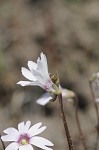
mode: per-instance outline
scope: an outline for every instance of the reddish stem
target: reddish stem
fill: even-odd
[[[67,138],[69,149],[70,150],[74,150],[74,148],[72,140],[70,134],[70,130],[69,132],[68,126],[64,112],[63,103],[62,94],[59,94],[58,96],[60,109],[61,113],[61,114],[63,121],[65,132]]]

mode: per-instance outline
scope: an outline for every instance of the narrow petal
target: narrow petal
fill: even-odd
[[[32,82],[28,81],[20,81],[16,84],[18,84],[22,86],[31,86],[32,84]]]
[[[20,81],[16,84],[18,84],[22,86],[41,86],[39,87],[44,88],[44,86],[38,81],[33,81],[35,82],[31,81],[32,82],[26,81]]]
[[[5,135],[1,137],[2,141],[7,141],[5,142],[10,141],[17,141],[19,136],[17,138],[15,134],[15,138],[14,135]]]
[[[32,71],[30,71],[27,69],[23,67],[22,67],[21,71],[22,71],[23,76],[32,81],[36,81],[36,79],[31,72]]]
[[[54,144],[48,140],[42,137],[34,136],[36,137],[31,138],[30,143],[42,149],[47,150],[51,150],[53,149],[46,146],[53,146]]]
[[[42,95],[38,100],[37,98],[37,102],[36,100],[37,104],[38,104],[43,106],[47,104],[52,98],[48,92],[46,92],[46,93]]]
[[[24,126],[25,128],[24,122],[22,122],[18,124],[18,129],[20,133],[24,133]]]
[[[47,59],[45,54],[41,53],[40,57],[41,55],[41,60],[43,64],[45,71],[46,69],[48,73],[48,68]]]
[[[47,60],[45,54],[41,53],[40,55],[41,59],[39,57],[37,61],[38,68],[36,68],[40,71],[39,72],[44,73],[44,76],[47,78],[49,78],[48,69]]]
[[[34,150],[32,146],[29,144],[25,145],[23,145],[19,147],[19,150]]]
[[[31,123],[31,121],[27,121],[24,127],[25,132],[27,132],[30,127]]]
[[[46,128],[45,126],[40,128],[41,124],[42,125],[41,121],[40,123],[38,123],[34,125],[29,129],[27,133],[28,133],[30,137],[31,137],[40,133],[44,131]]]
[[[32,71],[37,69],[37,64],[36,63],[32,61],[28,61],[28,66],[31,71],[32,73]]]
[[[10,144],[6,147],[6,149],[4,150],[18,150],[19,147],[18,143],[14,142]]]

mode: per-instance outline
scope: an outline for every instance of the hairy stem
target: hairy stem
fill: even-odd
[[[63,103],[62,94],[59,94],[58,96],[60,109],[61,113],[61,118],[62,116],[64,126],[65,132],[67,138],[69,149],[70,150],[74,150],[73,142],[72,141],[68,127],[68,126],[64,112]]]
[[[78,109],[77,98],[75,94],[74,101],[76,105],[75,110],[75,115],[78,128],[80,137],[81,140],[84,148],[84,150],[87,150],[87,146],[86,145],[84,136],[83,132],[81,128],[80,122],[78,114]]]

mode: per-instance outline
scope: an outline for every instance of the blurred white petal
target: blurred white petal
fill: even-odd
[[[51,95],[47,92],[44,94],[38,99],[37,99],[36,103],[37,101],[37,104],[44,106],[45,105],[52,99]]]
[[[22,86],[28,86],[32,85],[32,82],[28,81],[20,81],[16,83]]]
[[[99,102],[99,98],[96,98],[96,102]]]

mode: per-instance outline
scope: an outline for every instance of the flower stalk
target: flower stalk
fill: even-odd
[[[91,80],[89,80],[89,84],[92,96],[93,102],[95,107],[97,119],[97,131],[99,134],[99,118],[98,107],[96,102],[95,95],[93,89]]]
[[[74,150],[74,148],[73,143],[71,138],[70,131],[69,131],[67,122],[64,112],[63,101],[61,92],[58,96],[59,103],[61,114],[61,118],[62,116],[64,126],[65,132],[67,138],[69,149],[70,150]]]
[[[96,127],[97,131],[97,135],[96,142],[94,150],[97,150],[97,144],[98,146],[97,142],[98,144],[99,134],[99,116],[98,107],[95,96],[92,85],[92,81],[90,80],[89,79],[89,84],[92,96],[93,102],[95,107],[97,120],[97,126]]]
[[[77,96],[75,94],[74,101],[76,106],[75,109],[75,116],[77,124],[78,129],[79,131],[80,139],[82,142],[84,149],[85,150],[87,150],[87,146],[86,145],[84,136],[83,131],[82,131],[80,122],[78,114],[78,107],[77,100]]]

